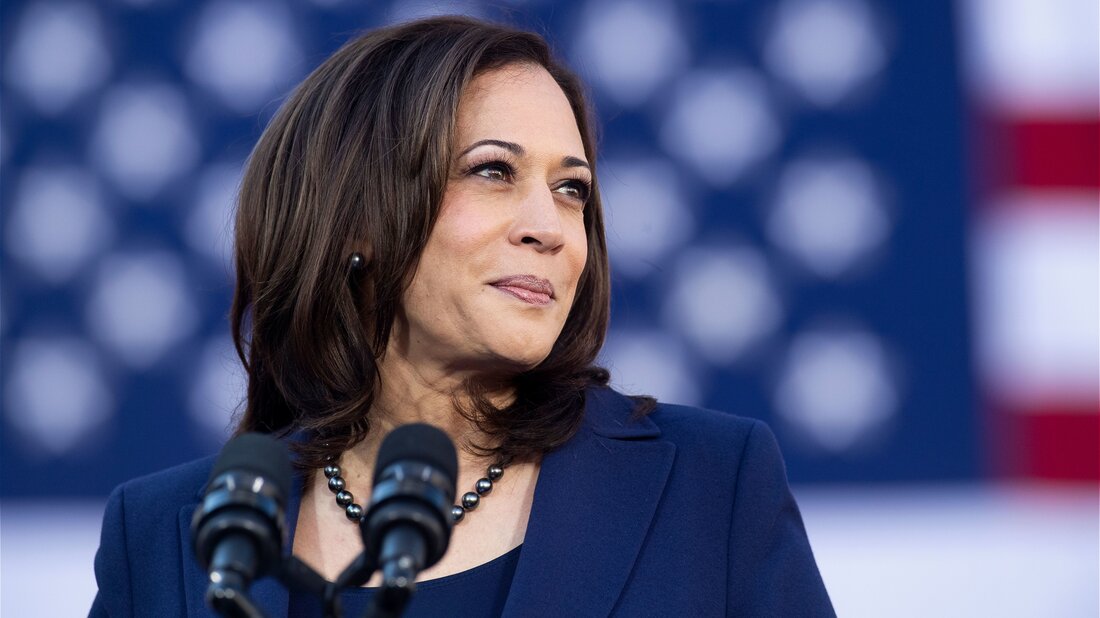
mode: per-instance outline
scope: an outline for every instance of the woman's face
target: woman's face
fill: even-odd
[[[536,366],[548,355],[567,318],[588,253],[583,216],[592,176],[574,114],[564,93],[545,68],[524,64],[505,67],[478,75],[463,92],[458,110],[451,173],[438,217],[405,298],[395,334],[399,346],[413,363],[433,362],[453,371],[508,371]]]

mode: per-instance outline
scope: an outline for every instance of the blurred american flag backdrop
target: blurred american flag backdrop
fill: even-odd
[[[2,406],[0,613],[13,616],[85,614],[95,590],[91,567],[104,498],[113,486],[133,477],[217,451],[243,395],[242,376],[228,335],[233,197],[251,146],[292,86],[356,31],[427,14],[462,13],[510,22],[543,33],[588,83],[602,125],[600,166],[614,276],[612,330],[602,358],[621,389],[764,419],[776,430],[826,584],[842,616],[1098,616],[1100,579],[1100,15],[1096,0],[836,0],[408,2],[207,0],[6,1],[0,8],[2,259],[0,334]]]

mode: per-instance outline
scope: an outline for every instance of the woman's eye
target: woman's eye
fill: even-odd
[[[488,179],[502,181],[507,181],[511,179],[513,175],[511,167],[504,163],[500,162],[492,162],[476,166],[471,173]]]
[[[582,181],[577,180],[570,181],[558,187],[558,192],[583,202],[587,202],[590,192],[588,184]]]

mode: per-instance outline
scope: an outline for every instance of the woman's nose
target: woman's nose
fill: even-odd
[[[549,187],[543,185],[539,187],[534,187],[526,193],[516,212],[516,217],[509,234],[509,240],[514,244],[530,245],[541,253],[556,253],[563,247],[564,236],[559,208]]]

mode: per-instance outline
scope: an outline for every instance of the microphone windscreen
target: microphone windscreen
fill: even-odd
[[[223,449],[215,463],[210,478],[211,482],[225,472],[232,470],[244,470],[262,477],[277,488],[281,496],[288,496],[291,485],[292,471],[290,460],[286,450],[281,443],[268,435],[256,433],[246,433],[231,439]]]
[[[445,474],[452,483],[457,482],[457,456],[455,448],[449,437],[441,430],[431,425],[418,423],[400,426],[389,433],[384,440],[380,448],[374,474],[374,483],[377,484],[380,476],[391,464],[403,460],[414,460],[430,466]]]

